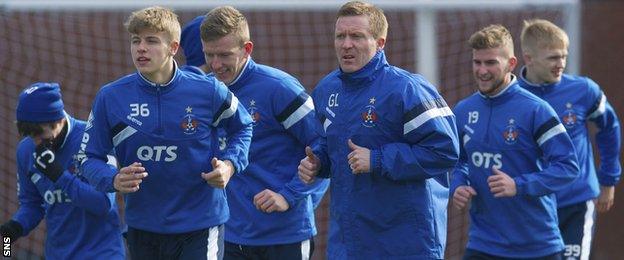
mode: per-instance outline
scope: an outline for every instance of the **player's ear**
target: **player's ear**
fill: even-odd
[[[382,37],[381,37],[377,39],[376,38],[377,50],[381,50],[385,47],[385,43],[386,39]]]
[[[171,56],[175,56],[178,51],[180,47],[180,42],[175,40],[173,42],[172,40],[169,46],[170,54]]]
[[[246,55],[244,56],[248,57],[252,53],[253,49],[253,43],[250,41],[248,41],[244,43],[243,47]]]

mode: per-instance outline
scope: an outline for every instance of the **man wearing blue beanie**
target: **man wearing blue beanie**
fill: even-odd
[[[86,123],[65,114],[59,83],[35,83],[21,92],[16,110],[17,127],[20,135],[24,137],[20,142],[17,149],[18,194],[19,208],[12,218],[0,227],[3,239],[8,238],[13,242],[33,230],[45,216],[47,225],[47,235],[45,249],[46,259],[124,259],[125,252],[121,236],[120,222],[113,192],[109,194],[97,191],[87,183],[86,179],[81,175],[79,167],[79,150]]]

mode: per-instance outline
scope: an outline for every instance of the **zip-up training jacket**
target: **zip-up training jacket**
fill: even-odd
[[[570,136],[575,147],[580,170],[580,177],[570,185],[556,193],[558,207],[563,207],[597,198],[600,192],[599,185],[608,186],[613,186],[618,183],[621,173],[620,155],[621,143],[621,130],[617,115],[598,85],[589,78],[564,74],[560,82],[540,85],[530,83],[524,76],[527,69],[523,67],[519,81],[520,86],[548,102],[557,113],[563,125]],[[599,150],[600,168],[597,175],[595,167],[591,143],[587,126],[588,121],[592,121],[598,130],[595,135],[596,144]]]
[[[438,184],[426,181],[435,177],[445,176],[456,164],[459,151],[454,116],[435,88],[421,76],[413,74],[388,64],[383,51],[379,51],[362,69],[353,73],[344,73],[339,69],[332,72],[320,81],[313,93],[316,114],[324,127],[324,132],[320,146],[313,150],[321,161],[322,170],[318,177],[331,177],[330,228],[327,254],[329,259],[443,259],[443,246],[436,230],[440,225],[436,209]],[[348,163],[348,155],[351,151],[348,145],[349,138],[357,145],[370,149],[371,171],[367,173],[353,174]]]
[[[232,243],[246,245],[270,245],[294,243],[309,239],[316,234],[312,195],[320,199],[328,187],[329,181],[321,178],[312,185],[307,185],[300,180],[297,173],[300,160],[305,157],[305,145],[314,146],[318,142],[320,125],[315,117],[312,98],[305,93],[304,89],[295,78],[280,70],[256,63],[250,57],[239,75],[228,87],[236,95],[253,118],[253,135],[249,155],[249,166],[240,174],[233,176],[226,189],[231,215],[226,225],[225,240]],[[289,204],[289,209],[284,212],[265,213],[257,209],[253,202],[254,196],[265,189],[269,189],[282,195]]]
[[[23,237],[33,230],[45,216],[47,230],[45,248],[46,259],[125,259],[125,249],[122,241],[120,221],[115,200],[115,194],[96,191],[80,173],[78,154],[85,127],[85,122],[66,116],[68,127],[67,133],[62,145],[55,153],[56,160],[63,166],[64,171],[55,183],[34,167],[34,160],[35,144],[30,137],[23,138],[17,147],[18,193],[19,207],[12,219],[20,223],[23,228]]]
[[[567,187],[578,177],[578,167],[573,145],[564,128],[552,108],[544,101],[518,86],[514,76],[513,82],[493,98],[476,93],[459,102],[454,110],[457,120],[459,135],[462,142],[460,160],[452,176],[451,195],[460,185],[470,185],[478,194],[472,197],[470,209],[471,222],[469,232],[468,248],[498,256],[514,258],[531,258],[544,256],[562,251],[564,246],[558,227],[556,208],[555,192]],[[512,197],[494,198],[486,179],[493,174],[492,168],[497,168],[513,178],[518,193]]]
[[[176,69],[171,81],[163,85],[155,84],[142,77],[138,72],[124,77],[101,88],[95,99],[83,142],[87,159],[83,164],[85,175],[98,190],[110,192],[114,190],[113,179],[117,171],[104,166],[105,152],[113,149],[122,168],[139,161],[149,174],[142,182],[138,191],[126,194],[126,223],[132,228],[158,233],[183,233],[207,228],[225,223],[229,216],[225,190],[211,187],[200,175],[212,171],[211,159],[230,160],[234,166],[236,175],[247,166],[247,157],[251,136],[251,117],[224,84],[212,78]],[[228,135],[229,142],[224,151],[218,151],[217,128],[223,128]]]

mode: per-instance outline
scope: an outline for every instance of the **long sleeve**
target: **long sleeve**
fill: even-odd
[[[560,122],[553,109],[549,106],[543,106],[536,111],[534,121],[535,123],[533,137],[542,152],[542,159],[544,167],[541,172],[534,172],[522,174],[514,178],[519,195],[540,196],[546,195],[562,189],[577,178],[579,174],[579,169],[573,144],[564,127]]]
[[[293,81],[286,81],[283,83],[289,84],[284,89],[273,95],[273,99],[274,111],[279,111],[276,117],[288,133],[296,139],[300,143],[307,146],[316,146],[320,139],[318,131],[318,122],[315,117],[313,99],[304,92],[302,87],[297,84]],[[318,179],[311,185],[307,185],[301,181],[297,173],[293,172],[291,180],[278,192],[286,199],[291,206],[310,195],[314,198],[313,204],[318,205],[329,185],[329,180],[325,179]]]
[[[23,228],[23,232],[22,236],[25,236],[38,225],[43,218],[45,213],[44,203],[45,203],[42,197],[39,193],[34,183],[43,177],[39,175],[31,175],[29,164],[30,166],[31,156],[24,147],[20,145],[17,152],[18,194],[19,208],[12,218],[14,220],[20,223]]]
[[[600,184],[604,186],[614,186],[619,181],[621,173],[620,155],[621,145],[621,129],[618,117],[613,108],[609,103],[605,95],[599,89],[598,85],[594,82],[588,79],[589,84],[594,105],[588,113],[588,119],[595,124],[598,130],[595,135],[596,145],[599,151],[599,157],[600,167],[598,171],[598,179]]]
[[[237,97],[231,92],[227,88],[224,84],[215,80],[216,84],[216,91],[213,97],[213,111],[215,111],[213,126],[217,128],[223,128],[227,136],[227,145],[221,154],[222,156],[221,160],[230,160],[235,168],[235,173],[239,173],[247,167],[248,163],[248,156],[252,133],[252,121],[250,116],[246,109],[239,102]]]
[[[460,154],[458,162],[452,172],[451,177],[451,183],[449,191],[451,195],[454,193],[458,186],[469,185],[468,176],[468,163],[465,150],[462,142],[460,146]],[[463,139],[467,137],[462,135]]]
[[[318,141],[314,143],[311,147],[314,153],[319,159],[321,163],[321,168],[317,176],[321,178],[330,178],[330,164],[329,155],[327,149],[327,139],[326,130],[328,126],[332,123],[330,119],[325,117],[321,112],[315,109],[314,111],[315,117],[319,123],[315,125],[316,131],[319,135]],[[322,99],[319,96],[321,91],[317,90],[321,88],[318,85],[312,93],[312,98],[315,105],[314,106],[316,109],[323,106],[319,106],[317,101]]]
[[[378,172],[382,175],[393,180],[423,180],[449,172],[455,165],[458,158],[459,148],[454,115],[443,99],[432,86],[422,82],[421,84],[406,88],[406,92],[403,95],[403,136],[406,143],[391,143],[383,145],[380,150],[371,150],[371,167],[374,173]]]
[[[71,200],[71,204],[79,208],[82,208],[93,214],[102,216],[107,214],[112,209],[112,204],[108,195],[103,192],[97,191],[90,185],[80,180],[78,176],[65,171],[57,181],[55,185],[59,187],[68,195]]]
[[[114,192],[113,179],[118,170],[107,163],[107,154],[113,149],[113,141],[111,129],[107,122],[106,105],[101,90],[96,97],[90,114],[82,141],[81,151],[84,155],[81,165],[83,171],[83,175],[87,178],[90,184],[94,186],[97,191],[108,192]]]

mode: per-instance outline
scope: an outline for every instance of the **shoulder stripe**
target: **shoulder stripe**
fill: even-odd
[[[126,126],[123,130],[119,131],[113,138],[113,146],[116,147],[122,142],[137,132],[138,131],[134,128],[130,126]]]
[[[276,116],[276,119],[287,129],[299,121],[309,113],[314,110],[314,105],[311,97],[304,92],[301,92],[286,108],[286,109]]]
[[[421,104],[417,105],[404,115],[404,135],[416,129],[428,121],[436,117],[453,116],[453,113],[446,103],[443,99],[436,99],[432,100],[426,101]]]
[[[562,133],[566,133],[566,131],[562,124],[555,118],[553,117],[540,126],[537,132],[534,137],[534,138],[538,144],[540,146],[547,141],[553,137],[557,135]]]
[[[238,106],[239,101],[238,100],[236,96],[234,96],[232,92],[228,92],[227,98],[226,99],[223,103],[219,109],[215,114],[215,118],[216,118],[212,124],[214,127],[218,126],[221,120],[226,119],[232,116],[236,113]]]
[[[606,96],[602,93],[601,92],[601,97],[599,101],[595,104],[589,112],[589,114],[588,118],[595,118],[601,115],[605,112],[606,108]]]

